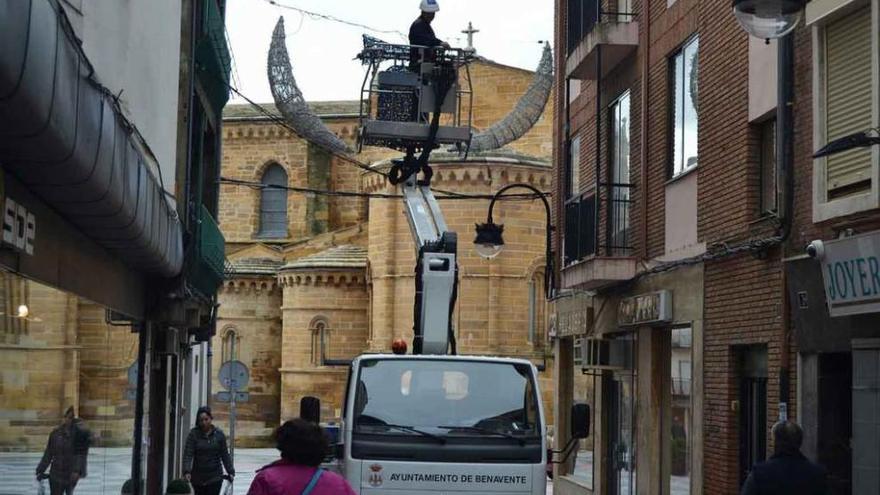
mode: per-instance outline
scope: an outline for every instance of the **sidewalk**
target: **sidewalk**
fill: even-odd
[[[75,491],[75,495],[119,495],[123,484],[130,477],[131,463],[131,448],[94,448],[90,450],[87,478],[81,480]],[[37,491],[34,480],[34,471],[43,453],[37,452],[28,453],[0,453],[0,495],[35,495]],[[278,459],[278,451],[274,449],[236,449],[235,454],[236,479],[234,483],[234,494],[245,495],[258,469]],[[548,495],[552,495],[552,486],[548,486]]]

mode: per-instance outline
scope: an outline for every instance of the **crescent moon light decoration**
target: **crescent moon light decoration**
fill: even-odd
[[[528,132],[540,118],[544,111],[553,86],[553,60],[551,47],[546,43],[541,60],[535,74],[534,80],[512,111],[501,120],[484,131],[474,135],[469,151],[474,152],[486,151],[498,149],[520,138]]]
[[[346,154],[351,152],[349,146],[334,134],[309,107],[295,80],[285,42],[286,38],[283,16],[278,21],[274,30],[267,64],[268,76],[271,89],[277,108],[289,124],[293,127],[296,132],[306,139],[334,153]]]

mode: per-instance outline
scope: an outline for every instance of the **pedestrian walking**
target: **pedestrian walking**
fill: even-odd
[[[741,495],[826,495],[830,494],[825,470],[807,459],[800,451],[803,438],[802,429],[795,422],[778,422],[771,431],[774,441],[774,454],[768,461],[755,465],[742,488]]]
[[[81,419],[76,418],[74,409],[71,405],[65,412],[63,422],[51,432],[43,455],[36,469],[36,477],[38,481],[45,478],[45,471],[49,468],[50,495],[73,495],[75,487],[81,478],[85,478],[87,474],[87,465],[88,449],[90,445],[90,433]]]
[[[320,466],[329,450],[329,444],[320,425],[299,418],[285,422],[275,433],[276,447],[281,453],[281,459],[259,470],[248,491],[248,495],[355,495],[354,491],[344,478],[335,473],[324,470]]]
[[[191,429],[186,442],[183,462],[185,479],[190,482],[196,495],[219,495],[223,481],[223,472],[224,468],[231,483],[236,473],[229,453],[226,436],[221,430],[213,425],[213,418],[210,407],[201,407],[197,412],[197,425]]]

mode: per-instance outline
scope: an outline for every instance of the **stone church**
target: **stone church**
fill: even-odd
[[[221,184],[219,220],[226,239],[230,274],[220,293],[217,333],[212,343],[214,370],[212,405],[217,423],[226,428],[228,407],[215,399],[222,388],[215,371],[226,361],[239,360],[249,367],[248,401],[237,404],[237,446],[268,446],[270,432],[283,420],[297,415],[301,397],[309,395],[322,398],[322,421],[338,421],[347,369],[325,365],[326,361],[350,359],[363,352],[388,352],[395,337],[412,342],[415,249],[401,200],[302,193],[227,183]],[[474,224],[486,221],[489,199],[441,200],[441,207],[450,229],[459,235],[460,288],[454,322],[459,353],[520,357],[548,367],[542,375],[545,411],[552,418],[551,350],[547,339],[549,307],[544,297],[546,213],[539,200],[501,201],[495,207],[495,220],[505,225],[505,251],[490,262],[479,257],[473,248]],[[394,194],[396,190],[383,176],[327,154],[251,106],[229,105],[224,113],[222,178],[254,184],[269,184],[329,191]],[[545,192],[552,189],[552,95],[542,117],[524,136],[500,150],[471,154],[467,159],[438,150],[432,157],[435,189],[474,195],[491,195],[510,183],[527,183]],[[508,116],[535,79],[535,73],[480,58],[470,66],[474,94],[473,125],[478,132]],[[336,135],[353,146],[358,132],[359,101],[314,102],[309,106]],[[387,169],[397,152],[365,148],[355,159],[378,170]]]

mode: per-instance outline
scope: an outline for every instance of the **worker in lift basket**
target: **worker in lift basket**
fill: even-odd
[[[420,6],[421,14],[413,23],[410,28],[409,35],[409,41],[410,45],[424,46],[433,48],[437,47],[450,48],[449,44],[438,39],[430,25],[439,9],[438,0],[421,0]]]

